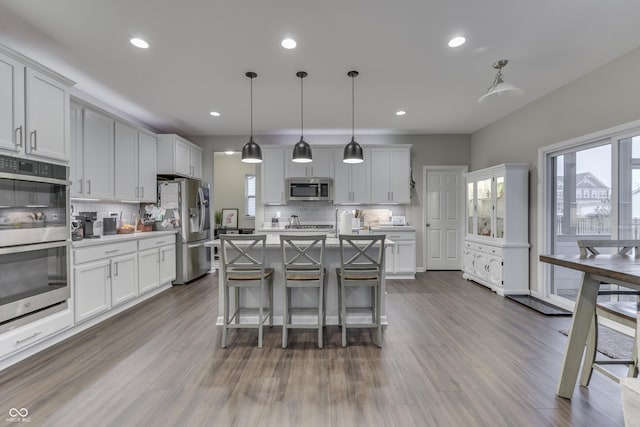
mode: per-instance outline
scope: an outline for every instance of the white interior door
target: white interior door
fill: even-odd
[[[424,263],[426,270],[462,270],[462,240],[464,233],[464,216],[465,212],[464,199],[464,182],[463,175],[467,170],[467,166],[450,166],[446,167],[424,166],[424,178],[425,204],[423,208],[423,214],[425,230],[423,244]]]

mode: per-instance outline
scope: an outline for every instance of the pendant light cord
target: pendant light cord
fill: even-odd
[[[252,91],[252,87],[253,77],[250,77],[250,140],[253,140],[253,108]]]
[[[354,82],[355,76],[350,77],[352,78],[352,139],[354,139],[354,138],[355,130],[354,132],[355,124],[355,113],[354,88]]]
[[[301,85],[301,142],[303,139],[303,97],[303,77],[300,77]]]

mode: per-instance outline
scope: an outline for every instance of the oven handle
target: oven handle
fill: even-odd
[[[18,174],[0,172],[0,179],[7,179],[25,181],[35,182],[42,183],[56,184],[68,186],[71,185],[71,182],[67,180],[63,180],[51,178],[40,177]]]
[[[66,241],[56,241],[58,242],[44,243],[32,244],[15,246],[0,248],[0,255],[27,252],[38,250],[42,250],[56,248],[65,247],[70,248],[70,242]]]

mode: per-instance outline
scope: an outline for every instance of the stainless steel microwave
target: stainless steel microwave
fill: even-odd
[[[285,183],[286,193],[286,198],[287,202],[292,201],[333,201],[333,178],[288,178]]]

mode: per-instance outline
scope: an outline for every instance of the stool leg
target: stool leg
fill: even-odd
[[[323,291],[322,280],[320,280],[318,288],[318,348],[323,348]]]
[[[347,329],[346,308],[346,290],[343,281],[341,285],[341,290],[340,297],[342,300],[341,309],[341,313],[342,321],[341,319],[342,329],[342,347],[347,347],[346,327]]]
[[[598,329],[597,318],[594,314],[588,336],[584,356],[582,371],[580,378],[580,384],[585,387],[588,387],[593,371],[593,363],[596,357],[598,334],[597,327]]]
[[[229,290],[227,285],[223,282],[223,303],[224,307],[223,312],[223,329],[222,344],[222,348],[226,348],[227,346],[228,325],[229,309]]]
[[[262,349],[263,337],[263,324],[264,318],[263,320],[264,300],[264,277],[261,281],[260,290],[259,307],[258,330],[258,347]]]
[[[628,373],[627,377],[638,377],[639,370],[638,365],[638,349],[637,344],[638,340],[635,336],[633,347],[632,356],[633,365],[632,363],[629,367]]]
[[[269,280],[269,297],[270,323],[269,322],[270,327],[273,327],[273,315],[274,311],[273,296],[273,275],[272,275]]]
[[[282,348],[286,348],[288,344],[288,316],[289,296],[288,296],[290,288],[286,286],[286,282],[285,280],[284,295],[283,317],[282,334]]]
[[[380,293],[381,287],[377,285],[374,289],[376,302],[376,320],[375,320],[377,327],[377,345],[382,348],[382,337],[381,332],[382,334],[381,317],[381,297]]]

